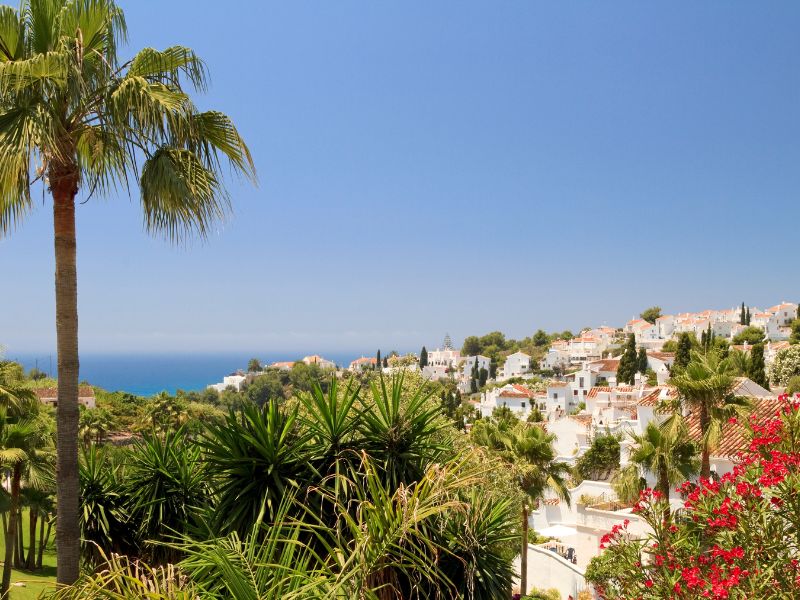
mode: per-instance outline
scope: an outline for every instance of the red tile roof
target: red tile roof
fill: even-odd
[[[593,398],[597,397],[598,393],[603,392],[609,392],[613,389],[611,387],[599,386],[595,386],[590,390],[588,394],[588,398]]]
[[[585,426],[591,425],[592,421],[592,415],[588,414],[580,414],[576,415],[570,415],[569,418]]]
[[[748,446],[750,439],[750,434],[745,424],[740,422],[732,423],[726,422],[722,427],[719,446],[711,452],[712,457],[731,458]],[[757,421],[764,421],[774,416],[775,412],[781,410],[782,402],[776,398],[761,398],[754,401],[753,410],[751,414]],[[687,424],[689,428],[689,437],[699,444],[702,437],[699,421],[699,412],[695,411],[687,417]]]
[[[50,387],[46,388],[41,388],[34,390],[39,400],[53,399],[57,399],[58,391],[56,387]],[[79,385],[78,397],[93,397],[95,396],[93,388],[87,385]]]
[[[641,398],[637,400],[637,405],[642,406],[656,406],[659,402],[660,394],[662,389],[656,389]]]
[[[519,384],[512,384],[512,387],[522,394],[523,394],[527,397],[533,397],[533,392],[529,389]]]
[[[618,370],[620,359],[604,359],[589,363],[589,367],[597,366],[599,371],[608,372],[612,372],[616,373]]]

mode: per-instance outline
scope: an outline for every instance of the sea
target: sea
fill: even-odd
[[[258,358],[264,366],[274,362],[298,360],[307,355],[318,354],[340,366],[346,366],[362,354],[349,352],[310,352],[274,352],[260,353],[256,352],[220,353],[161,353],[139,354],[104,353],[82,353],[80,357],[80,380],[110,391],[122,391],[141,396],[149,396],[164,391],[174,395],[177,390],[198,391],[205,389],[207,385],[222,382],[223,378],[239,369],[246,369],[249,359]],[[4,359],[20,362],[27,370],[36,367],[52,377],[56,377],[57,363],[55,353],[36,353],[16,354],[6,351]]]

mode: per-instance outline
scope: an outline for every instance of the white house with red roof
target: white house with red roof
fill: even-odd
[[[480,410],[483,417],[491,416],[492,412],[497,408],[506,407],[515,413],[522,419],[526,419],[530,413],[534,400],[534,393],[529,389],[524,386],[517,384],[509,384],[504,386],[491,389],[483,393],[481,397]]]
[[[359,358],[352,361],[349,366],[349,370],[352,372],[358,372],[367,370],[374,369],[377,363],[377,357],[363,357],[363,356]]]

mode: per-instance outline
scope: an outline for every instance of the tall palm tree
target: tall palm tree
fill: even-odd
[[[40,179],[52,194],[54,222],[56,319],[58,362],[58,582],[68,584],[77,579],[79,566],[78,387],[79,381],[75,201],[79,192],[109,194],[138,178],[145,228],[175,241],[195,232],[203,237],[214,222],[226,213],[230,204],[219,174],[223,159],[236,171],[255,177],[251,155],[231,120],[221,112],[198,112],[186,91],[205,89],[207,69],[191,49],[176,46],[160,51],[147,47],[125,63],[118,58],[117,45],[127,37],[124,15],[113,0],[22,0],[19,9],[0,6],[0,234],[5,233],[33,208],[31,186]]]
[[[682,418],[677,418],[674,424],[669,424],[665,427],[660,427],[651,421],[641,435],[631,434],[634,446],[630,461],[656,476],[656,489],[663,494],[664,498],[669,499],[670,486],[685,481],[697,473],[699,469],[699,462],[697,458],[697,446],[692,442],[688,440],[685,425]]]
[[[722,425],[729,418],[735,414],[739,414],[747,409],[748,403],[742,399],[735,397],[732,393],[736,382],[732,372],[732,367],[728,359],[722,359],[716,351],[712,349],[702,354],[693,350],[689,364],[670,380],[679,392],[680,399],[692,409],[698,411],[700,428],[702,436],[700,476],[707,479],[710,475],[710,453],[718,443]]]

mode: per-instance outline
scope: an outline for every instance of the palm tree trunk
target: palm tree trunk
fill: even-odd
[[[26,563],[26,568],[32,571],[35,567],[36,534],[36,530],[38,514],[32,507],[29,513],[29,546]]]
[[[2,579],[2,583],[0,586],[0,598],[6,600],[9,596],[11,573],[17,536],[18,512],[20,492],[21,469],[18,465],[14,467],[11,482],[9,520],[5,543],[6,544]]]
[[[21,568],[24,566],[24,550],[23,527],[23,516],[21,508],[19,509],[17,520],[17,541],[15,551],[15,568]]]
[[[53,168],[49,174],[54,203],[54,223],[56,318],[58,367],[57,446],[57,482],[58,514],[56,527],[57,553],[57,580],[59,584],[72,584],[78,578],[80,557],[78,451],[78,426],[79,422],[78,393],[79,370],[75,214],[75,196],[77,192],[77,174],[73,165],[66,168]]]
[[[522,544],[520,566],[520,592],[521,596],[525,596],[527,592],[527,569],[528,547],[528,514],[527,505],[523,502],[522,513]]]
[[[43,567],[43,555],[45,547],[50,537],[50,533],[52,525],[44,515],[40,523],[40,536],[37,561],[37,568],[40,569]],[[45,521],[47,521],[47,528],[45,534]]]
[[[701,460],[701,468],[700,477],[707,479],[710,477],[710,453],[707,442],[705,438],[707,432],[710,426],[710,421],[708,412],[708,408],[705,403],[700,403],[700,415],[699,415],[701,434],[703,437],[702,441]]]

